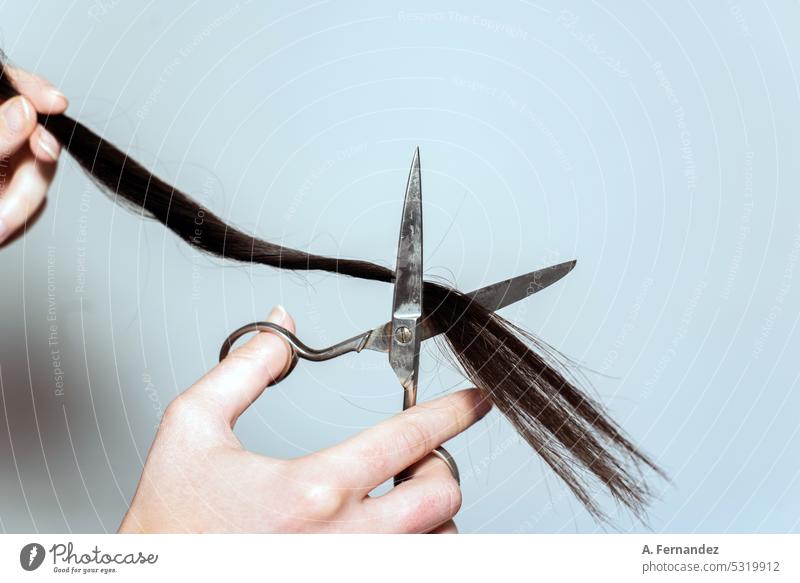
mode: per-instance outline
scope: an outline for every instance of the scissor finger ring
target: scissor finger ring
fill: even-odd
[[[289,331],[282,327],[268,322],[254,322],[241,327],[228,336],[222,345],[219,356],[220,362],[228,355],[236,341],[243,336],[249,333],[256,332],[267,332],[272,333],[283,339],[290,351],[290,357],[281,373],[272,380],[268,386],[277,384],[292,372],[298,361],[298,354],[293,341],[295,338]]]

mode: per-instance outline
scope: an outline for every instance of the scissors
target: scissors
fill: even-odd
[[[365,349],[388,353],[389,362],[403,388],[403,410],[416,405],[421,342],[437,335],[442,331],[433,329],[423,318],[423,242],[420,155],[416,148],[407,183],[400,230],[395,274],[391,321],[326,348],[315,349],[306,345],[290,331],[276,324],[261,321],[247,324],[231,333],[221,347],[219,359],[223,360],[240,337],[253,332],[270,332],[278,335],[290,346],[292,354],[286,369],[270,384],[275,384],[290,374],[300,358],[311,361],[326,361],[351,352],[358,353]],[[573,260],[507,279],[472,291],[466,295],[492,312],[514,303],[548,287],[568,274],[577,262]],[[433,453],[447,464],[454,478],[459,481],[458,468],[451,455],[440,446]],[[406,478],[402,475],[395,478],[395,485]]]

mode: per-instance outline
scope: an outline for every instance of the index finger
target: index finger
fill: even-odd
[[[63,113],[68,105],[67,98],[48,81],[41,77],[6,64],[3,68],[8,75],[19,92],[32,102],[37,112],[45,114],[56,114]]]
[[[312,454],[313,457],[323,457],[347,479],[347,487],[368,492],[378,485],[407,468],[424,457],[440,445],[463,431],[486,415],[491,410],[491,404],[478,389],[468,389],[453,393],[435,400],[417,405],[331,448]]]

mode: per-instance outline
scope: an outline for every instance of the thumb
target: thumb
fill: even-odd
[[[291,350],[285,341],[275,334],[268,332],[259,332],[246,343],[233,351],[212,370],[185,392],[185,397],[200,399],[214,406],[232,427],[239,416],[261,395],[265,388],[285,370],[291,356]],[[275,306],[267,317],[267,321],[277,324],[293,332],[295,328],[294,321],[282,306]]]

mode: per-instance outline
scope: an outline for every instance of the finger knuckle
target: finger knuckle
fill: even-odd
[[[161,426],[163,430],[169,430],[173,429],[182,430],[190,429],[194,431],[208,428],[210,420],[214,418],[214,413],[215,405],[207,402],[201,398],[191,395],[182,394],[177,397],[167,406],[162,417]]]
[[[475,406],[474,400],[469,392],[465,391],[461,391],[452,395],[445,408],[448,416],[448,422],[454,427],[458,429],[463,427],[472,414]]]
[[[460,400],[451,402],[443,409],[444,423],[449,431],[460,431],[464,424],[467,417],[467,414],[463,404],[463,400],[459,399]]]
[[[258,376],[268,382],[276,374],[275,367],[276,360],[285,363],[290,356],[290,352],[286,344],[274,335],[262,333],[247,344],[232,352],[228,358],[239,361],[255,371]]]
[[[162,417],[162,425],[168,427],[182,424],[190,414],[190,410],[192,406],[190,400],[184,395],[179,395],[179,396],[169,403],[169,404],[166,408]]]
[[[343,508],[345,503],[345,497],[341,489],[335,487],[329,484],[317,484],[304,487],[301,493],[302,498],[301,503],[307,514],[310,518],[317,520],[327,520],[332,519],[339,515]]]
[[[470,408],[469,399],[461,394],[458,393],[451,395],[439,402],[432,404],[426,406],[433,418],[435,418],[435,424],[437,431],[443,434],[450,433],[459,432],[466,426],[469,415]]]
[[[249,369],[252,368],[261,377],[266,377],[269,372],[269,368],[267,360],[263,352],[256,349],[250,346],[243,346],[229,355],[229,358],[244,365]]]
[[[408,416],[400,433],[399,447],[401,448],[403,453],[422,451],[428,451],[433,449],[432,437],[429,430],[420,420],[416,419],[412,416]]]

